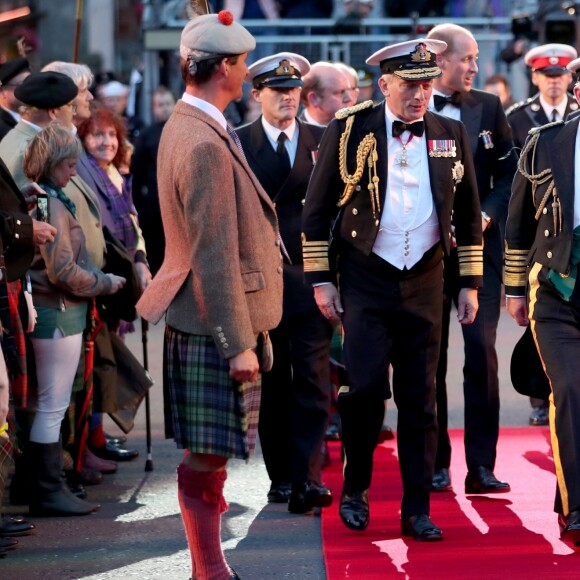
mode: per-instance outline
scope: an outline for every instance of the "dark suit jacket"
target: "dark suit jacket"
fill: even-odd
[[[0,140],[13,128],[16,126],[17,122],[13,116],[7,111],[4,108],[0,107]]]
[[[456,157],[429,157],[429,169],[432,194],[440,226],[441,244],[448,255],[451,248],[451,216],[454,212],[455,234],[459,248],[481,245],[481,217],[472,156],[465,127],[460,123],[437,114],[427,112],[424,117],[426,140],[454,140],[456,147]],[[336,205],[344,189],[339,169],[339,142],[347,121],[334,119],[327,128],[321,143],[318,161],[311,178],[307,193],[303,216],[303,248],[317,246],[320,252],[310,260],[305,260],[305,275],[309,284],[335,280],[329,264],[324,262],[324,245],[328,242],[330,225],[338,211]],[[350,202],[343,208],[335,235],[343,243],[350,244],[367,256],[371,253],[380,226],[380,218],[374,220],[368,188],[368,171],[365,170]],[[364,137],[373,132],[377,140],[378,170],[381,214],[385,206],[387,175],[387,140],[384,102],[356,113],[347,149],[348,171],[353,172],[357,148]],[[461,286],[472,287],[482,285],[482,276],[475,274],[461,276]],[[459,162],[463,165],[464,174],[460,181],[454,180],[453,173]]]
[[[548,200],[546,213],[542,212],[537,222],[534,216],[550,184],[551,179],[540,185],[532,197],[532,183],[518,171],[514,179],[512,196],[509,206],[509,213],[506,230],[506,294],[524,296],[527,282],[527,265],[536,262],[565,274],[569,268],[573,237],[574,202],[575,192],[574,184],[576,168],[574,162],[576,139],[580,116],[570,121],[542,129],[534,154],[530,152],[528,158],[528,167],[535,173],[551,168],[562,209],[563,219],[563,230],[556,235],[554,229],[554,216],[552,212],[552,195]],[[535,162],[532,166],[532,156]]]
[[[276,170],[277,156],[264,131],[260,117],[252,123],[237,129],[248,163],[263,187],[275,204],[278,217],[281,236],[292,263],[285,260],[284,269],[284,315],[318,309],[314,300],[312,286],[304,284],[303,275],[301,237],[301,222],[303,206],[310,176],[314,167],[319,144],[324,132],[324,128],[311,125],[297,120],[299,135],[298,145],[294,164],[286,179],[280,177]]]
[[[540,94],[539,93],[524,101],[516,104],[506,112],[513,134],[514,145],[521,150],[524,144],[530,130],[535,127],[540,127],[552,121],[546,115],[544,110],[539,101]],[[567,94],[567,104],[564,116],[565,120],[570,113],[578,110],[578,104],[573,95]]]
[[[466,127],[473,156],[481,209],[492,218],[493,227],[487,228],[484,234],[484,260],[487,267],[493,266],[501,280],[503,260],[503,236],[508,204],[511,194],[511,185],[516,170],[517,156],[515,152],[510,153],[513,148],[512,133],[500,100],[496,95],[483,91],[474,89],[462,95],[461,108],[461,121]],[[493,144],[493,148],[486,148],[485,132]]]
[[[13,281],[22,277],[26,272],[32,261],[34,254],[32,218],[27,214],[27,206],[23,196],[13,179],[4,162],[0,159],[0,229],[6,264],[8,281]]]

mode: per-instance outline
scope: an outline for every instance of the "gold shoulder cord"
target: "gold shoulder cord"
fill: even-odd
[[[529,152],[533,149],[532,153],[531,172],[535,164],[536,147],[540,136],[540,131],[530,133],[530,137],[523,150],[518,161],[518,171],[532,183],[532,200],[535,204],[535,193],[538,186],[545,183],[550,179],[552,179],[537,209],[535,216],[537,222],[540,218],[542,213],[548,202],[551,195],[553,199],[552,204],[552,210],[554,222],[554,236],[557,236],[562,230],[562,225],[563,221],[561,204],[557,192],[552,174],[552,169],[548,168],[537,174],[529,173],[526,167],[526,160]]]
[[[378,187],[379,179],[377,173],[376,166],[378,158],[377,151],[377,143],[373,133],[367,134],[359,144],[356,155],[356,171],[351,175],[349,175],[347,166],[346,157],[347,145],[354,121],[354,115],[347,117],[345,129],[340,138],[339,151],[339,165],[341,178],[345,184],[345,188],[342,195],[337,204],[338,207],[342,207],[348,203],[352,197],[355,188],[362,176],[364,170],[365,164],[368,166],[369,176],[368,188],[372,207],[373,217],[376,220],[380,212],[380,199]]]

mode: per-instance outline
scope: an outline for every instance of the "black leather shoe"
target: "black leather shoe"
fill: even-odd
[[[304,514],[316,507],[320,508],[329,507],[332,503],[332,493],[330,489],[311,482],[305,482],[298,484],[293,484],[291,493],[288,502],[288,511],[297,514]]]
[[[434,492],[442,492],[451,491],[452,489],[450,474],[449,468],[441,468],[436,470],[435,470],[432,482],[431,490]]]
[[[417,541],[439,541],[443,539],[443,535],[442,530],[433,524],[428,515],[422,514],[421,515],[411,516],[410,518],[401,520],[401,530],[403,536],[410,536]]]
[[[18,544],[18,540],[11,538],[0,538],[0,551],[5,551],[15,549]]]
[[[561,534],[560,536],[563,541],[572,543],[576,546],[580,546],[580,510],[574,510],[566,517],[560,514],[559,514],[558,518]]]
[[[116,446],[119,446],[125,444],[127,440],[127,437],[123,435],[116,436],[112,436],[108,434],[105,433],[105,437],[107,442],[112,444]]]
[[[91,447],[91,451],[98,457],[102,459],[117,461],[128,461],[137,458],[139,454],[138,450],[126,449],[117,446],[107,442],[103,447]]]
[[[269,491],[267,495],[268,503],[287,503],[289,499],[291,492],[291,484],[288,482],[284,482],[280,483],[272,483]]]
[[[22,516],[6,516],[0,523],[0,537],[18,537],[28,535],[35,529],[35,525],[29,522]]]
[[[491,469],[484,466],[480,466],[475,469],[468,471],[465,482],[465,493],[470,494],[506,493],[511,490],[510,486],[507,482],[499,481],[495,476]]]
[[[342,521],[347,528],[358,531],[363,531],[368,527],[370,520],[370,511],[368,497],[368,490],[363,490],[365,491],[348,494],[343,491],[341,498],[339,510],[339,514]]]
[[[532,426],[544,426],[549,425],[548,411],[548,407],[537,407],[532,410],[529,419],[529,424]]]

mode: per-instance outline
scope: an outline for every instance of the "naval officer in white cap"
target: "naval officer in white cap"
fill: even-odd
[[[255,46],[255,38],[226,11],[198,17],[188,23],[181,34],[181,70],[186,89],[163,130],[158,153],[159,198],[167,245],[164,263],[138,304],[139,314],[154,324],[166,315],[164,374],[171,420],[168,426],[179,448],[187,450],[178,470],[179,503],[191,554],[192,578],[218,580],[238,577],[226,563],[220,544],[221,513],[228,508],[223,496],[227,458],[247,458],[255,445],[260,394],[258,378],[260,365],[256,350],[258,335],[277,326],[282,314],[282,266],[276,213],[272,203],[247,164],[236,136],[227,125],[223,113],[225,106],[242,95],[242,85],[247,74],[246,56]]]
[[[279,326],[270,333],[274,349],[274,367],[262,377],[262,404],[260,412],[259,433],[265,462],[271,482],[268,498],[270,502],[287,503],[291,513],[306,513],[317,507],[328,507],[332,501],[332,492],[321,484],[321,453],[330,405],[330,375],[329,353],[332,327],[319,310],[315,302],[312,287],[304,285],[301,243],[301,219],[304,199],[324,128],[298,120],[297,116],[304,76],[311,69],[308,60],[296,53],[282,52],[262,59],[250,66],[247,80],[253,84],[252,95],[262,106],[262,115],[256,121],[237,130],[250,166],[275,204],[282,236],[288,256],[284,264],[284,298],[283,317]]]
[[[461,324],[472,324],[477,311],[477,288],[482,282],[481,218],[473,163],[467,134],[462,124],[427,111],[434,79],[442,73],[436,63],[436,53],[445,49],[446,42],[417,39],[383,48],[366,61],[381,68],[379,87],[386,100],[376,105],[369,101],[338,112],[325,133],[306,197],[302,235],[305,277],[315,288],[315,299],[322,313],[333,322],[342,319],[345,332],[344,350],[350,385],[339,390],[338,405],[342,420],[345,455],[344,483],[339,511],[343,523],[352,530],[364,530],[370,522],[368,491],[371,484],[373,455],[383,421],[384,399],[391,397],[388,379],[389,364],[393,366],[393,393],[398,409],[398,448],[403,487],[401,511],[401,534],[422,541],[442,540],[442,531],[430,520],[430,492],[436,448],[435,377],[439,348],[443,294],[443,255],[451,250],[451,214],[454,218],[462,289],[459,296],[458,314]],[[331,245],[328,234],[333,223]]]

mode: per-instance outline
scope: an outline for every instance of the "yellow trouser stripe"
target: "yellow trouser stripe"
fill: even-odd
[[[549,376],[547,375],[550,383],[551,393],[549,399],[549,422],[551,443],[556,472],[557,480],[561,498],[563,511],[566,518],[569,513],[569,504],[568,493],[562,467],[561,459],[559,449],[559,444],[556,432],[555,423],[556,414],[557,410],[554,401],[552,384]],[[537,293],[539,286],[538,275],[543,266],[538,263],[534,263],[529,276],[530,293],[529,312],[529,316],[532,333],[537,346],[537,341],[535,327],[535,323],[533,316],[535,305],[537,301]],[[544,371],[546,371],[546,366],[538,348],[538,350]]]

